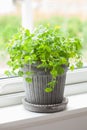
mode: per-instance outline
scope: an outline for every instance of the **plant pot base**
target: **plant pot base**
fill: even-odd
[[[25,97],[22,101],[24,105],[25,109],[33,112],[42,113],[49,113],[58,112],[63,110],[66,109],[67,103],[68,103],[68,99],[66,98],[63,99],[62,103],[49,105],[42,105],[32,104],[27,101],[26,101]]]

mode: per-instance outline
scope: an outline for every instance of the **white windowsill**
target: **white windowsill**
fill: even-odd
[[[46,114],[30,112],[24,109],[23,105],[9,106],[11,107],[0,108],[0,126],[1,130],[8,130],[6,129],[11,130],[9,129],[14,130],[15,127],[16,130],[21,128],[23,127],[27,127],[28,125],[28,129],[29,128],[33,126],[36,126],[44,123],[49,122],[53,120],[58,120],[58,121],[67,119],[80,116],[83,115],[87,115],[87,100],[86,102],[87,97],[87,93],[86,93],[84,94],[83,94],[71,96],[68,97],[69,101],[68,106],[67,104],[67,109],[61,112],[54,113],[50,114]]]

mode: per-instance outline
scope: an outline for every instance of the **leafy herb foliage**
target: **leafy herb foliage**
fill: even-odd
[[[64,65],[68,67],[72,70],[77,66],[77,67],[81,67],[82,65],[81,56],[80,52],[81,48],[82,48],[80,39],[76,37],[71,37],[68,32],[64,32],[62,28],[59,26],[51,27],[50,25],[44,26],[40,25],[39,27],[35,28],[33,32],[31,34],[29,30],[25,29],[20,29],[20,30],[11,40],[7,47],[10,55],[10,59],[8,62],[8,64],[12,69],[11,73],[16,74],[16,71],[19,76],[22,76],[26,74],[26,81],[28,82],[32,82],[29,75],[31,75],[31,72],[23,72],[21,68],[22,68],[27,64],[37,64],[37,68],[44,68],[46,72],[47,71],[49,70],[51,75],[52,75],[52,82],[48,83],[48,87],[44,90],[47,92],[49,92],[53,91],[54,85],[55,87],[56,77],[59,75],[63,74],[64,70],[64,69],[62,66]],[[6,71],[6,74],[9,74],[9,71]]]

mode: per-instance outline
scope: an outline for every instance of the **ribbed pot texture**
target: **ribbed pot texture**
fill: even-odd
[[[25,97],[27,101],[28,102],[32,104],[45,105],[56,104],[61,103],[64,97],[64,88],[65,84],[66,76],[67,67],[64,67],[65,72],[63,72],[65,73],[61,75],[56,78],[56,84],[53,91],[49,93],[47,93],[46,94],[45,89],[47,86],[48,82],[50,82],[52,78],[52,76],[48,73],[50,72],[44,72],[44,70],[40,69],[38,69],[34,66],[25,65],[24,69],[23,69],[25,72],[31,69],[34,73],[32,76],[32,83],[29,83],[25,81],[25,76],[24,79],[25,93]]]

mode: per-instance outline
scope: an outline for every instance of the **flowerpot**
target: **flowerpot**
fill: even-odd
[[[33,73],[31,77],[32,78],[32,82],[30,83],[26,82],[25,77],[24,78],[25,94],[25,99],[24,97],[23,101],[25,108],[31,111],[40,112],[53,112],[62,110],[66,108],[67,100],[68,99],[64,98],[64,88],[65,84],[66,76],[67,67],[64,67],[64,73],[56,78],[56,84],[53,91],[48,93],[44,91],[47,86],[49,81],[50,82],[52,79],[52,77],[49,72],[46,72],[42,69],[37,69],[36,66],[33,66],[25,65],[24,69],[25,73],[27,71],[31,71],[29,70],[33,71]]]

